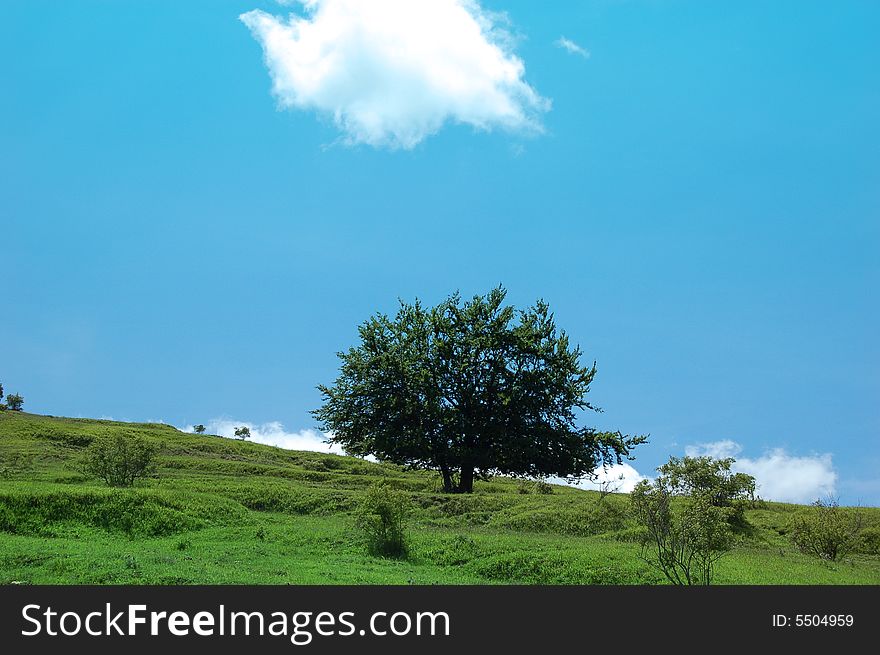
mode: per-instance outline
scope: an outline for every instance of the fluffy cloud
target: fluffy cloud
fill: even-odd
[[[449,122],[466,124],[481,130],[501,128],[513,131],[541,131],[540,114],[550,106],[524,79],[524,63],[512,52],[512,39],[505,29],[503,17],[485,10],[474,0],[300,0],[304,13],[292,13],[285,19],[256,9],[239,16],[262,46],[275,95],[281,107],[315,111],[332,119],[348,143],[362,143],[377,147],[410,149]]]
[[[809,456],[794,456],[780,448],[767,451],[758,458],[738,457],[743,448],[736,442],[729,440],[694,445],[686,448],[686,454],[690,456],[710,456],[716,458],[735,457],[736,461],[732,467],[734,471],[746,473],[755,477],[758,493],[766,499],[787,502],[806,503],[835,493],[838,477],[832,463],[832,457],[830,453]]]
[[[730,457],[736,457],[742,449],[739,444],[731,440],[719,440],[721,441],[703,443],[686,446],[685,451],[686,455],[690,457],[710,457],[716,459],[722,459]]]
[[[619,465],[613,465],[597,470],[594,479],[586,479],[569,485],[584,489],[600,490],[605,484],[612,491],[622,493],[630,493],[638,482],[646,478],[639,473],[634,467],[627,463],[623,463]],[[564,480],[556,478],[550,481],[560,484],[567,484]]]
[[[295,450],[314,451],[328,453],[345,454],[340,446],[326,443],[326,435],[322,433],[309,429],[293,432],[286,431],[282,423],[276,421],[260,424],[255,424],[244,421],[236,421],[228,419],[215,419],[206,424],[207,433],[234,439],[234,431],[236,427],[244,426],[249,428],[251,433],[251,441],[281,448]],[[185,432],[193,432],[193,426],[187,426],[181,429]]]
[[[586,59],[590,58],[590,52],[573,41],[563,36],[558,39],[555,43],[556,46],[565,50],[570,54],[578,55]]]

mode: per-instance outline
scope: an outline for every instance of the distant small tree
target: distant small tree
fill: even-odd
[[[205,433],[206,429],[204,425],[200,424],[193,426],[193,432],[197,434],[201,434]]]
[[[6,406],[9,410],[16,411],[22,411],[24,400],[23,396],[19,394],[8,394],[6,397]]]
[[[87,449],[81,465],[82,473],[102,479],[109,487],[130,487],[139,479],[148,475],[154,471],[153,459],[156,452],[156,447],[139,437],[132,437],[119,434],[114,437],[97,438]]]
[[[793,520],[790,536],[794,544],[803,552],[832,562],[851,552],[858,544],[863,521],[862,513],[856,509],[840,507],[836,498],[829,498],[825,500],[819,499],[813,503],[809,509],[798,513]]]
[[[247,426],[235,427],[234,433],[235,437],[242,440],[249,439],[251,436],[250,430]]]
[[[0,400],[1,402],[4,394],[4,391],[3,386],[1,381],[0,383]]]
[[[724,463],[708,458],[671,458],[669,463],[659,468],[660,475],[652,481],[644,480],[638,483],[630,495],[631,505],[635,518],[646,531],[642,544],[642,558],[656,567],[675,585],[710,585],[715,563],[733,546],[733,533],[730,525],[737,511],[736,507],[720,501],[718,486],[719,481],[727,478],[719,473],[728,470],[731,462]]]

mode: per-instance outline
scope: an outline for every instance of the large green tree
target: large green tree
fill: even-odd
[[[585,399],[597,367],[581,365],[582,353],[556,325],[547,303],[541,301],[522,311],[505,304],[506,291],[501,287],[465,302],[457,293],[433,308],[402,302],[395,317],[377,313],[359,326],[360,344],[339,355],[341,362],[340,376],[332,386],[319,386],[324,403],[313,413],[333,442],[341,445],[349,454],[366,455],[415,468],[439,470],[445,492],[472,492],[474,480],[494,474],[583,478],[603,465],[619,463],[645,438],[578,426],[580,414],[597,409]]]

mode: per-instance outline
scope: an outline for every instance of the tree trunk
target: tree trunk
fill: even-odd
[[[473,493],[474,470],[473,466],[463,465],[461,471],[458,489],[459,493]]]
[[[445,493],[453,493],[455,490],[451,472],[448,466],[442,464],[441,469],[441,473],[443,481],[443,488]]]

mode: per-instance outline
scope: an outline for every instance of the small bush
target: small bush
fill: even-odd
[[[709,585],[716,562],[733,546],[733,534],[729,523],[731,508],[715,506],[708,494],[697,494],[682,498],[676,503],[671,502],[673,497],[667,475],[661,475],[652,482],[642,480],[629,495],[633,514],[642,530],[642,558],[663,573],[673,585]]]
[[[405,524],[410,502],[408,497],[405,493],[392,488],[384,481],[370,487],[365,494],[356,514],[357,525],[365,537],[368,551],[375,556],[398,558],[405,558],[409,549],[405,529]]]
[[[857,547],[862,524],[861,513],[853,509],[840,507],[835,499],[818,500],[807,510],[801,512],[794,518],[790,533],[791,540],[801,551],[830,561],[834,561],[853,551]]]
[[[855,550],[860,553],[871,555],[880,555],[880,527],[873,526],[865,528],[860,532]]]
[[[109,487],[132,487],[137,480],[153,472],[152,462],[156,448],[139,437],[129,437],[118,435],[111,438],[102,438],[94,441],[86,451],[81,467],[83,473],[102,479]]]

